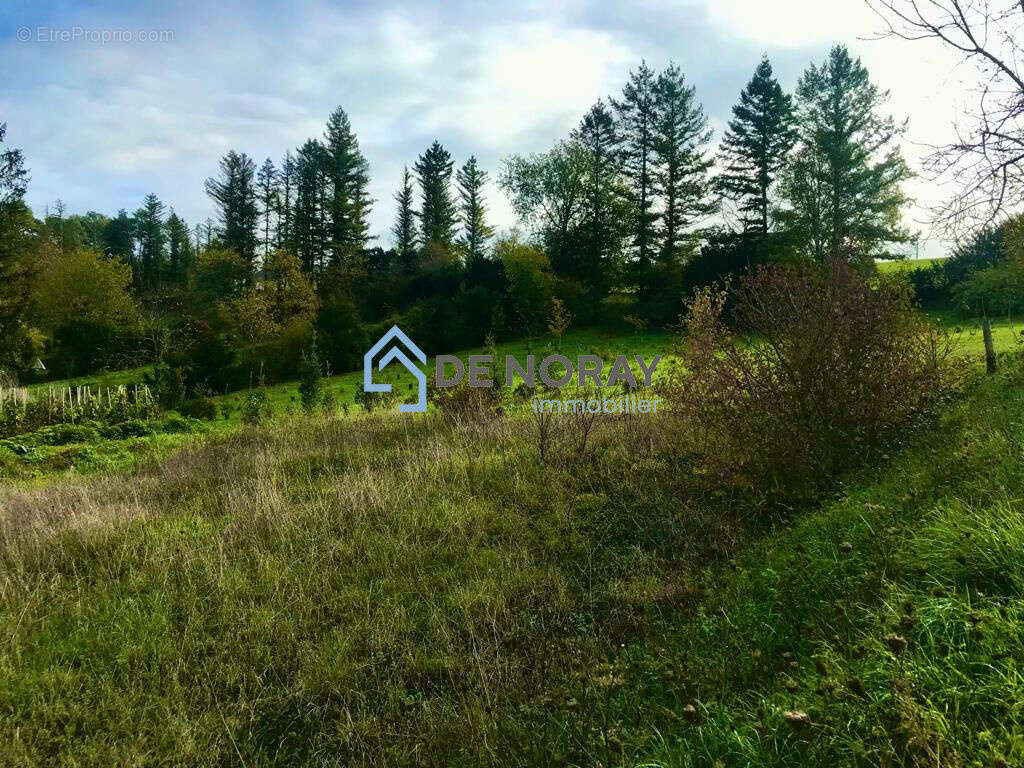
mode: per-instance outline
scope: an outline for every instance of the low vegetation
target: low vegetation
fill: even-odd
[[[547,153],[506,156],[497,180],[522,226],[496,237],[487,213],[488,175],[471,155],[459,167],[437,139],[402,174],[391,248],[372,246],[370,169],[345,109],[331,112],[322,135],[262,165],[232,149],[204,185],[218,217],[191,228],[152,193],[135,213],[66,215],[62,203],[38,220],[24,201],[30,177],[19,149],[0,151],[0,765],[393,766],[1004,766],[1024,764],[1024,607],[1024,336],[1014,319],[1024,306],[1024,219],[1004,209],[1008,170],[996,198],[978,200],[996,179],[983,168],[951,222],[991,213],[945,260],[913,265],[895,261],[908,243],[900,121],[860,60],[838,44],[786,94],[765,56],[742,92],[713,159],[710,120],[679,66],[633,69],[618,98],[599,99]],[[428,413],[399,417],[397,405],[417,398],[413,372],[394,365],[380,376],[391,392],[364,391],[363,353],[396,324],[429,356],[452,353],[664,356],[648,391],[665,404],[658,413],[531,409],[532,397],[597,396],[597,388],[428,386]],[[1002,149],[1009,169],[1020,163],[1018,140],[983,129],[976,147]],[[964,14],[910,37],[972,32]],[[999,57],[979,48],[997,81],[1008,71]],[[955,169],[971,145],[945,149]]]
[[[545,438],[528,414],[451,419],[443,408],[415,418],[383,413],[350,420],[308,414],[211,438],[138,471],[0,491],[0,622],[2,761],[13,763],[125,764],[175,761],[193,764],[502,765],[933,764],[936,758],[983,763],[1024,757],[1017,697],[1021,537],[1014,500],[1021,490],[1024,361],[1006,356],[999,376],[966,382],[964,394],[819,496],[793,509],[726,486],[710,489],[698,462],[680,451],[674,422],[635,414],[582,422],[580,415],[560,415]]]
[[[680,367],[671,384],[673,417],[680,421],[680,434],[695,434],[687,447],[715,483],[737,483],[763,494],[827,485],[835,475],[861,463],[870,452],[877,451],[954,387],[953,338],[932,325],[913,305],[909,287],[903,280],[884,278],[871,282],[841,263],[828,272],[768,266],[747,274],[731,294],[724,287],[700,291],[688,308]]]

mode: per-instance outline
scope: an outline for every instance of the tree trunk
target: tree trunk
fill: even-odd
[[[994,348],[990,323],[989,318],[985,315],[982,322],[982,326],[986,364],[986,369],[988,374],[996,373],[997,368],[997,360]]]

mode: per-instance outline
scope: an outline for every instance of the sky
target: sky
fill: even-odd
[[[631,69],[643,61],[656,70],[673,61],[682,68],[708,113],[717,143],[740,91],[765,53],[785,89],[792,90],[809,62],[821,62],[831,46],[842,42],[865,63],[876,85],[891,92],[889,112],[909,123],[902,149],[916,171],[926,146],[951,138],[956,114],[968,97],[969,76],[947,52],[930,43],[875,39],[882,23],[861,0],[600,0],[414,3],[406,1],[178,2],[5,0],[0,6],[0,121],[8,124],[7,144],[22,149],[32,176],[27,199],[38,216],[60,199],[69,213],[133,211],[151,191],[192,224],[214,214],[202,184],[230,148],[245,152],[261,163],[322,134],[328,114],[339,104],[346,109],[370,165],[374,203],[370,229],[381,245],[390,245],[395,193],[403,169],[437,138],[461,165],[472,153],[491,176],[488,197],[491,221],[501,229],[516,225],[510,206],[494,182],[507,155],[545,151],[570,132],[597,98],[618,94]],[[926,210],[946,193],[921,176],[906,186],[915,203],[906,211],[906,225],[923,234],[922,256],[942,255],[945,246],[929,230]]]

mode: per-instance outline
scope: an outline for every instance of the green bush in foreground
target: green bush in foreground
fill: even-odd
[[[957,383],[948,342],[913,305],[908,285],[898,277],[870,280],[840,261],[827,270],[779,266],[763,267],[745,276],[731,296],[731,327],[727,323],[726,290],[707,288],[697,293],[686,314],[682,358],[669,391],[685,449],[697,454],[700,467],[717,483],[742,485],[761,492],[776,490],[792,495],[827,486],[835,476],[855,467],[917,422]]]

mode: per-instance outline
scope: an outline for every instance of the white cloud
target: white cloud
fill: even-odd
[[[145,192],[154,191],[193,222],[210,214],[202,180],[216,172],[218,159],[229,147],[275,159],[310,136],[320,136],[328,113],[339,103],[347,110],[371,164],[374,231],[385,235],[393,213],[392,197],[403,164],[410,163],[435,138],[442,140],[459,163],[474,152],[494,178],[508,153],[542,151],[566,134],[596,99],[618,91],[629,70],[643,58],[657,68],[673,58],[687,72],[716,127],[724,126],[731,106],[765,50],[790,89],[809,60],[820,61],[831,44],[842,41],[863,58],[876,83],[892,90],[892,113],[912,118],[905,152],[915,163],[923,151],[912,142],[937,142],[946,138],[963,88],[950,57],[926,44],[865,41],[880,26],[862,0],[766,2],[762,0],[696,0],[688,5],[645,0],[614,2],[531,3],[507,8],[460,3],[432,8],[384,2],[373,5],[341,5],[323,0],[300,0],[287,8],[256,3],[182,8],[171,16],[141,3],[106,19],[101,11],[66,13],[66,24],[174,29],[174,42],[129,45],[29,44],[0,39],[6,87],[0,97],[0,120],[9,121],[9,141],[24,149],[33,177],[29,200],[37,209],[61,196],[71,210],[136,208]],[[490,209],[499,227],[513,224],[511,211],[492,183]],[[44,23],[44,14],[21,10],[8,29]],[[921,180],[909,187],[925,206],[938,192]]]
[[[788,0],[784,3],[765,0],[707,0],[706,6],[711,18],[716,25],[734,35],[744,37],[767,46],[802,46],[829,43],[839,39],[848,39],[851,34],[866,34],[876,18],[863,0]]]

